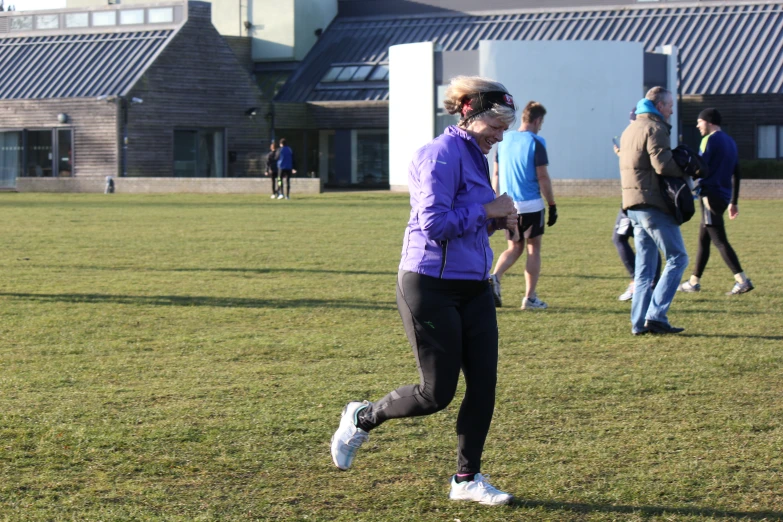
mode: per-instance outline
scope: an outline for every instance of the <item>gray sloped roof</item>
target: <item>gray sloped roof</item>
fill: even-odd
[[[387,62],[389,47],[397,44],[433,41],[445,51],[477,51],[480,40],[597,40],[641,42],[649,53],[660,45],[675,44],[681,52],[682,93],[688,94],[783,93],[783,2],[737,3],[715,5],[673,4],[640,8],[541,10],[504,14],[388,17],[382,19],[338,17],[324,33],[298,69],[279,93],[276,100],[290,102],[329,100],[388,100],[388,90],[347,88],[343,90],[320,90],[315,87],[333,63]]]
[[[52,36],[31,36],[0,39],[0,99],[33,99],[87,97],[125,94],[168,42],[174,30],[124,32],[91,34],[75,34]]]

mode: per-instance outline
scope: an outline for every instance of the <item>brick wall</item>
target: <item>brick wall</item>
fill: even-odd
[[[271,183],[270,178],[115,178],[115,192],[120,193],[238,193],[271,194]],[[104,192],[106,182],[104,177],[86,177],[54,178],[24,177],[17,178],[17,192],[100,193]],[[291,195],[322,193],[322,180],[315,178],[291,178]]]

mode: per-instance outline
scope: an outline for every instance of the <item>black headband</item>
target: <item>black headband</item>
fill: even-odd
[[[481,92],[469,95],[463,102],[461,111],[462,117],[462,121],[465,121],[491,109],[496,105],[506,106],[514,110],[516,109],[512,96],[504,91],[489,91],[487,92]]]

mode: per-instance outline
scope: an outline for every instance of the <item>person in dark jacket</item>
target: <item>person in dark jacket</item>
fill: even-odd
[[[285,137],[279,140],[280,147],[278,154],[278,161],[277,163],[279,175],[279,190],[278,199],[290,199],[290,177],[297,172],[294,168],[293,150],[288,146]],[[285,194],[284,191],[283,184],[285,181]]]
[[[278,179],[277,181],[278,169],[277,165],[278,157],[278,153],[274,140],[270,145],[270,151],[266,157],[266,163],[265,176],[271,177],[272,183],[272,193],[271,198],[275,200],[278,196]]]
[[[731,137],[721,130],[722,117],[715,108],[709,108],[702,111],[697,118],[697,127],[703,137],[700,147],[701,156],[707,164],[709,175],[704,179],[699,180],[698,187],[702,214],[699,231],[699,245],[694,270],[688,281],[683,282],[679,289],[685,292],[697,292],[701,290],[700,280],[710,256],[710,242],[714,244],[734,276],[735,284],[726,295],[739,295],[753,290],[754,286],[741,267],[738,257],[727,238],[723,216],[727,208],[730,220],[735,219],[739,213],[738,204],[740,177],[737,145]]]
[[[344,471],[351,466],[357,449],[367,440],[370,432],[388,420],[434,414],[448,406],[455,395],[461,369],[465,377],[466,390],[457,419],[458,451],[457,472],[451,479],[450,498],[494,505],[509,503],[513,497],[493,487],[481,473],[481,459],[494,408],[498,358],[498,332],[496,312],[488,279],[493,257],[488,234],[514,225],[517,217],[513,202],[507,194],[495,198],[486,156],[493,144],[502,141],[504,131],[515,121],[515,104],[503,85],[481,77],[455,77],[445,93],[445,107],[450,114],[460,114],[460,122],[415,152],[408,174],[411,210],[404,236],[401,260],[397,277],[397,305],[419,369],[420,384],[399,387],[376,402],[356,401],[347,404],[331,443],[331,453],[334,464]]]

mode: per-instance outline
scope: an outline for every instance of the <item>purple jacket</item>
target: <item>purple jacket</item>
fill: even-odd
[[[493,253],[489,244],[487,228],[488,220],[483,205],[493,200],[495,195],[490,183],[489,165],[474,138],[457,126],[450,126],[439,136],[416,152],[409,168],[408,183],[410,195],[411,213],[404,237],[400,269],[443,279],[487,280],[493,260]]]

